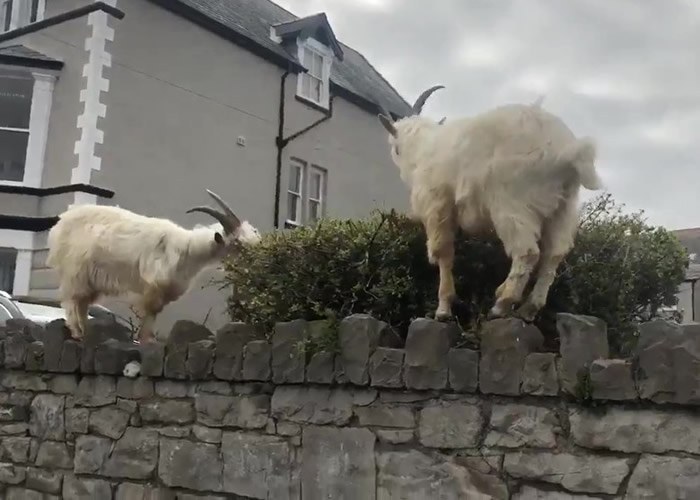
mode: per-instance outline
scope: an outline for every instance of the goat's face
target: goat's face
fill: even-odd
[[[247,221],[242,221],[230,234],[224,231],[220,232],[215,232],[214,239],[220,250],[220,253],[224,255],[241,246],[249,246],[257,244],[261,241],[261,236],[258,230],[251,224]]]

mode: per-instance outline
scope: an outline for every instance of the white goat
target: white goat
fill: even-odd
[[[577,139],[561,119],[541,109],[542,97],[530,105],[513,104],[501,106],[471,118],[456,119],[441,123],[419,116],[426,99],[443,85],[437,85],[423,92],[413,106],[414,115],[395,121],[385,110],[378,118],[389,133],[392,160],[399,168],[401,177],[411,189],[411,206],[414,213],[423,222],[427,236],[427,251],[430,262],[439,266],[440,280],[436,318],[445,320],[451,317],[451,306],[455,296],[453,277],[454,239],[457,226],[472,234],[494,229],[512,262],[508,276],[496,291],[496,301],[490,312],[489,317],[501,317],[509,314],[514,304],[520,303],[531,275],[538,266],[535,283],[527,300],[522,303],[515,314],[530,322],[544,305],[558,265],[573,246],[578,220],[578,195],[581,185],[590,190],[600,189],[602,184],[595,170],[596,145],[589,139]]]
[[[255,244],[261,240],[258,231],[246,221],[241,222],[228,205],[216,194],[206,190],[222,209],[223,213],[206,206],[191,208],[186,213],[197,211],[212,215],[219,223],[188,230],[167,219],[148,217],[118,207],[94,205],[77,205],[60,214],[59,220],[49,232],[47,264],[57,270],[60,284],[59,293],[72,337],[80,340],[86,332],[88,306],[103,296],[137,295],[134,305],[143,318],[138,338],[143,342],[154,341],[153,328],[156,317],[165,305],[177,299],[187,291],[200,271],[218,261],[240,244]]]

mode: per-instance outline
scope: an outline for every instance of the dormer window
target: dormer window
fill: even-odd
[[[329,96],[329,87],[330,71],[333,55],[330,49],[312,38],[298,42],[299,52],[298,57],[307,72],[298,74],[297,95],[301,98],[307,100],[324,108],[328,108]]]

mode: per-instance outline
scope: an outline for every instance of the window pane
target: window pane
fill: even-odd
[[[293,164],[290,169],[289,187],[289,191],[291,191],[295,193],[300,194],[301,190],[301,168]]]
[[[17,252],[14,248],[0,248],[0,290],[3,290],[12,294],[14,278]]]
[[[311,68],[313,57],[313,52],[309,49],[304,47],[303,52],[303,58],[302,62],[303,66],[310,70]]]
[[[318,202],[310,200],[309,203],[309,219],[314,222],[318,220],[320,216],[320,205]]]
[[[311,97],[311,77],[307,74],[301,74],[302,82],[302,88],[301,95],[305,97]]]
[[[4,0],[0,8],[0,18],[2,22],[3,31],[7,31],[10,29],[11,21],[12,4],[12,0]]]
[[[310,97],[314,100],[314,101],[319,102],[321,101],[321,97],[322,83],[320,80],[314,78],[313,80],[312,78],[312,92]]]
[[[28,133],[24,132],[16,132],[0,130],[0,180],[22,181],[24,176],[24,170],[26,153],[28,141]]]
[[[0,74],[0,127],[7,127],[28,129],[32,97],[33,81],[31,78],[27,78],[17,77],[6,74]]]
[[[299,202],[299,196],[288,192],[288,200],[287,219],[295,222],[299,222],[299,212],[298,208]]]
[[[311,176],[311,181],[310,192],[309,197],[320,201],[321,195],[321,182],[322,178],[320,173],[314,172]]]
[[[32,0],[31,7],[30,18],[30,22],[34,22],[37,20],[38,14],[39,0]]]
[[[323,77],[322,76],[323,57],[318,54],[314,53],[313,58],[313,68],[309,68],[313,75],[319,78]]]

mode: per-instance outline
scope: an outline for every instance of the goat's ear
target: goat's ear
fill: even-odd
[[[214,239],[217,244],[222,245],[224,244],[224,239],[220,232],[215,232]]]

